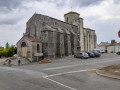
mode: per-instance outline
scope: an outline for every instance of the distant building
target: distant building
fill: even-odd
[[[83,18],[81,18],[79,13],[73,12],[72,11],[68,13],[64,14],[65,22],[61,21],[51,17],[35,13],[28,21],[26,25],[26,31],[23,37],[19,40],[17,44],[18,50],[18,57],[24,57],[32,61],[34,61],[38,58],[39,60],[39,57],[35,57],[41,55],[42,52],[43,54],[44,57],[49,58],[54,58],[66,56],[70,55],[75,54],[82,51],[91,51],[95,48],[96,48],[97,37],[94,30],[88,28],[84,28],[83,23]]]
[[[120,43],[110,43],[106,42],[108,43],[101,43],[99,44],[99,48],[104,51],[110,53],[120,51]]]

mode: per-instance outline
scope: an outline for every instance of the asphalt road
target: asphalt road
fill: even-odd
[[[107,65],[116,64],[120,64],[120,56],[115,54],[104,54],[99,58],[81,59],[77,59],[72,57],[74,56],[65,57],[61,59],[57,59],[52,61],[54,62],[47,64],[40,64],[34,63],[29,65],[17,66],[8,67],[6,66],[0,66],[0,90],[120,90],[120,80],[109,78],[97,75],[95,72],[95,70]]]

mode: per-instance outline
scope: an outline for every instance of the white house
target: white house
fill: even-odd
[[[120,43],[109,43],[105,42],[107,43],[100,43],[99,46],[100,49],[108,53],[120,51]]]

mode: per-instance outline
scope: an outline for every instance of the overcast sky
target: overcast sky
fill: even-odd
[[[28,20],[35,12],[38,13],[52,17],[56,18],[60,20],[64,20],[64,14],[70,11],[72,6],[72,11],[74,11],[80,13],[80,18],[81,16],[84,20],[84,27],[86,28],[90,28],[96,30],[97,37],[97,41],[98,45],[101,41],[107,42],[106,41],[110,42],[113,38],[114,39],[119,42],[120,42],[120,38],[118,38],[118,34],[117,33],[120,28],[120,0],[0,0],[0,46],[4,46],[6,42],[10,42],[8,43],[15,45],[18,40],[22,37],[24,32],[25,32],[26,27],[26,23]]]

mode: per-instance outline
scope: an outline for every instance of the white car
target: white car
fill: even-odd
[[[19,55],[15,54],[14,53],[13,57],[17,57]]]
[[[105,53],[104,50],[101,50],[101,53]]]

